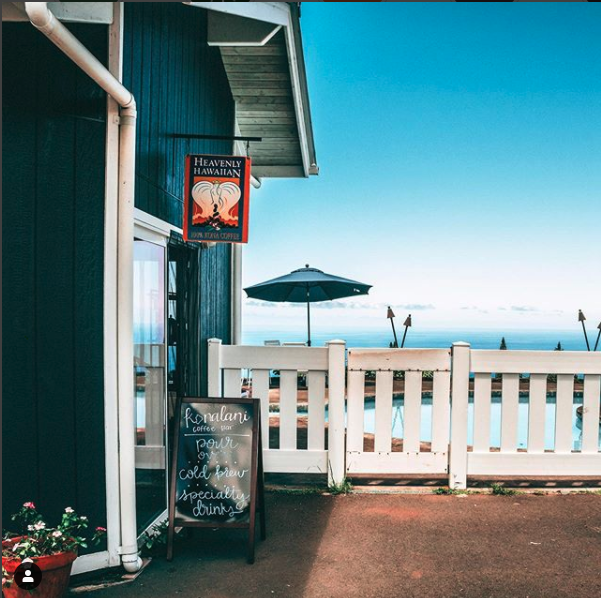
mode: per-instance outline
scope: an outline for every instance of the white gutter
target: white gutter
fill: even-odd
[[[133,258],[136,119],[137,115],[134,96],[110,72],[49,10],[47,2],[27,2],[23,5],[31,23],[45,35],[120,105],[118,227],[118,286],[117,291],[118,313],[118,377],[119,415],[121,538],[121,561],[127,572],[135,572],[140,569],[142,562],[138,554],[136,516],[134,388],[133,379]]]

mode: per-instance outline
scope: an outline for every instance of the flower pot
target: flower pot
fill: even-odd
[[[3,594],[5,598],[31,598],[32,594],[36,598],[62,598],[66,593],[69,583],[72,565],[77,556],[74,552],[65,552],[52,555],[36,557],[31,557],[32,561],[42,570],[42,580],[39,586],[32,592],[19,588],[14,582],[8,587],[3,587]],[[23,560],[18,558],[9,558],[2,556],[2,564],[11,577]],[[4,549],[20,540],[20,538],[13,538],[2,543]]]

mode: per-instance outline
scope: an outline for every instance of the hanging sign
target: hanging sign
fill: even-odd
[[[201,155],[187,155],[185,166],[184,211],[183,236],[185,241],[210,242],[247,243],[251,162],[250,158],[237,156]]]
[[[259,511],[261,527],[261,539],[265,537],[262,454],[260,432],[260,399],[236,399],[184,398],[179,401],[175,416],[174,445],[172,458],[167,559],[172,560],[174,527],[226,527],[249,528],[247,561],[251,564],[254,560],[255,515]]]

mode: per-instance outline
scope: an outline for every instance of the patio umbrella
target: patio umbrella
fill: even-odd
[[[295,270],[289,274],[260,283],[244,289],[248,297],[267,301],[280,302],[307,303],[308,346],[311,346],[310,319],[310,303],[315,302],[328,301],[346,297],[367,294],[372,285],[368,285],[352,280],[328,274],[316,268],[312,268],[307,264],[305,268]]]

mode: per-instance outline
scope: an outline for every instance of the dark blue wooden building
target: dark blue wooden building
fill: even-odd
[[[165,514],[170,419],[176,395],[206,393],[206,340],[214,336],[235,344],[240,338],[241,247],[229,244],[193,245],[182,241],[184,158],[187,153],[251,154],[254,187],[267,177],[306,177],[317,172],[299,22],[298,3],[63,3],[3,3],[3,520],[30,499],[52,520],[68,505],[108,529],[107,546],[77,559],[75,572],[123,564],[131,571],[138,567],[136,537]],[[247,146],[231,139],[237,135],[263,138]]]

